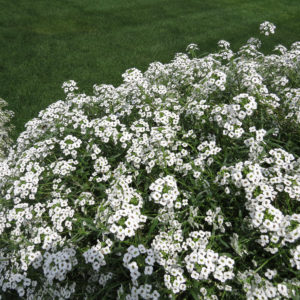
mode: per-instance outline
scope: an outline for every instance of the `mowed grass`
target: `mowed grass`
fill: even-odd
[[[221,38],[231,42],[233,50],[237,50],[251,36],[259,37],[259,24],[266,20],[273,22],[277,26],[276,35],[269,38],[261,37],[264,44],[263,52],[270,52],[278,43],[288,46],[295,41],[300,40],[300,0],[256,0],[252,1],[234,0],[91,0],[42,1],[38,0],[22,0],[14,1],[0,0],[0,96],[9,103],[9,108],[15,112],[14,124],[16,129],[13,135],[14,140],[22,132],[27,121],[37,116],[38,112],[57,100],[65,99],[61,86],[64,81],[74,79],[82,92],[91,93],[93,84],[112,84],[116,86],[122,82],[122,74],[126,69],[136,67],[144,72],[152,61],[169,62],[177,52],[183,52],[189,43],[197,43],[202,53],[214,52],[217,48],[216,44]]]

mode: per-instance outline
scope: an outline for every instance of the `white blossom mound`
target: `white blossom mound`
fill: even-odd
[[[218,52],[197,59],[197,44],[188,45],[187,54],[180,53],[168,64],[153,62],[145,73],[133,68],[123,74],[124,83],[117,87],[110,85],[94,85],[94,95],[90,96],[79,92],[75,81],[64,82],[66,99],[52,104],[26,125],[26,130],[20,135],[4,161],[0,163],[1,206],[0,213],[0,287],[4,296],[11,294],[22,299],[287,299],[297,296],[300,284],[300,208],[300,42],[293,43],[289,50],[280,44],[275,49],[275,54],[265,55],[259,51],[261,42],[252,37],[236,54],[232,51],[228,42],[220,40]],[[275,26],[267,21],[259,27],[263,34],[274,33]]]

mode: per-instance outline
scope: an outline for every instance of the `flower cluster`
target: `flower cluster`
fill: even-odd
[[[102,242],[98,241],[97,245],[94,246],[83,253],[86,263],[92,263],[93,269],[98,272],[101,267],[106,265],[105,256],[106,255],[110,253],[111,251],[110,249],[113,243],[110,239],[106,239],[105,242]]]
[[[62,281],[66,279],[66,274],[72,270],[75,265],[77,265],[78,262],[75,256],[76,252],[77,251],[73,248],[63,248],[62,251],[59,251],[55,253],[51,253],[47,252],[44,255],[44,262],[43,267],[44,275],[47,279],[50,283],[51,282],[55,279]]]
[[[14,112],[2,109],[6,106],[7,106],[7,102],[1,98],[0,99],[0,158],[2,161],[5,157],[7,153],[7,151],[9,147],[12,143],[12,141],[9,135],[13,128],[13,125],[10,124],[11,122],[12,117],[14,116]]]
[[[67,95],[67,98],[71,99],[75,94],[75,93],[78,89],[76,82],[74,80],[70,80],[65,82],[64,82],[62,86],[62,87],[64,91]]]
[[[177,187],[176,180],[171,176],[167,176],[164,178],[160,178],[151,184],[149,188],[152,192],[150,196],[154,201],[154,202],[163,206],[167,206],[168,208],[172,208],[174,202],[179,194]]]
[[[194,51],[199,50],[198,45],[193,43],[191,44],[189,44],[186,49],[186,52]]]
[[[276,54],[266,55],[260,52],[261,43],[257,38],[252,38],[235,53],[230,48],[230,43],[223,40],[218,43],[219,51],[200,58],[196,57],[197,44],[189,45],[186,53],[178,53],[170,63],[153,62],[144,73],[134,68],[127,70],[123,75],[124,82],[118,87],[110,85],[94,85],[94,94],[90,96],[80,92],[74,80],[63,83],[67,99],[55,102],[26,124],[25,128],[0,164],[0,295],[29,300],[36,299],[206,299],[289,299],[299,296],[300,262],[299,258],[300,220],[299,202],[300,198],[300,85],[299,72],[300,42],[293,43],[289,49],[281,45],[275,47]],[[266,21],[261,26],[261,31],[266,34],[273,33],[275,27]]]
[[[261,34],[265,34],[263,35],[267,36],[271,34],[274,34],[275,32],[276,27],[273,23],[266,21],[261,24],[260,25],[260,30]]]
[[[237,274],[243,283],[243,288],[246,293],[247,299],[286,299],[290,297],[289,292],[288,285],[294,282],[293,280],[279,283],[275,285],[271,281],[275,275],[276,276],[277,271],[268,270],[262,277],[253,270],[250,269],[242,273]],[[300,287],[299,283],[295,284]]]
[[[210,208],[206,213],[206,215],[205,220],[208,224],[213,226],[214,230],[220,230],[221,233],[223,233],[226,231],[225,226],[227,227],[231,227],[231,223],[226,221],[224,225],[224,217],[221,211],[221,209],[222,208],[218,207],[214,210],[216,211],[212,211]],[[230,194],[230,189],[226,187],[225,192],[226,194]]]
[[[121,177],[113,184],[111,189],[106,190],[108,198],[104,205],[109,207],[109,214],[107,210],[105,213],[109,216],[106,221],[109,226],[110,232],[114,234],[119,240],[124,240],[126,236],[130,237],[134,236],[137,229],[142,228],[147,219],[147,217],[141,213],[141,208],[143,205],[143,200],[139,193],[138,194],[134,189],[128,186],[132,180],[131,176],[126,177]]]

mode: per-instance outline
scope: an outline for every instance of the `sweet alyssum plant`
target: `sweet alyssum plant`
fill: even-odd
[[[265,55],[259,51],[261,41],[253,37],[235,54],[227,41],[219,41],[219,52],[197,59],[197,44],[188,45],[187,54],[179,53],[170,64],[152,63],[144,74],[136,69],[129,69],[123,75],[124,83],[116,88],[110,85],[94,85],[94,96],[79,93],[75,81],[64,82],[66,100],[54,103],[29,122],[6,158],[0,165],[1,196],[0,201],[0,285],[4,298],[11,294],[22,299],[287,299],[299,297],[300,277],[300,214],[299,210],[300,190],[300,42],[293,43],[289,50],[280,44],[275,49],[276,54]],[[273,33],[275,26],[266,21],[260,28],[263,34]]]

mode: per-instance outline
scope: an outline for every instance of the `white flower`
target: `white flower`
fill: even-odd
[[[155,261],[154,257],[149,255],[148,255],[145,260],[145,261],[148,265],[153,266]]]
[[[286,297],[290,296],[288,294],[288,290],[286,285],[284,284],[278,284],[277,287],[278,292],[283,296]]]
[[[146,274],[144,275],[151,275],[153,271],[153,267],[151,266],[146,266],[145,269],[144,273]]]

